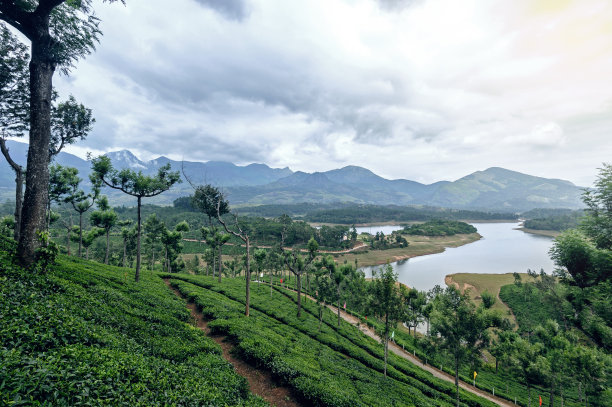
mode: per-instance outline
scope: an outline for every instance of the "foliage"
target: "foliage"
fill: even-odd
[[[404,227],[402,232],[411,235],[438,236],[452,236],[456,234],[467,234],[476,233],[477,229],[473,226],[464,222],[450,220],[434,219],[436,220],[431,220],[424,223]]]
[[[336,223],[349,225],[359,223],[368,223],[393,221],[398,222],[423,221],[434,219],[439,219],[458,220],[462,219],[479,220],[503,220],[516,219],[516,214],[508,213],[497,213],[451,209],[421,206],[397,206],[391,205],[387,206],[365,205],[346,205],[348,206],[336,209],[328,209],[311,212],[306,215],[305,219],[311,222]]]
[[[199,276],[172,275],[184,281],[172,280],[172,284],[196,303],[206,317],[213,320],[209,325],[213,332],[229,335],[236,344],[236,351],[253,363],[270,369],[275,376],[289,385],[310,405],[435,405],[446,406],[452,404],[454,389],[450,384],[437,379],[396,355],[390,354],[388,373],[394,380],[384,380],[382,357],[384,352],[374,340],[358,332],[355,327],[343,321],[340,327],[336,327],[335,316],[328,312],[324,312],[322,329],[319,329],[318,305],[310,301],[304,301],[305,312],[299,319],[291,309],[297,301],[296,295],[278,287],[272,298],[262,284],[257,284],[253,287],[252,300],[253,311],[249,319],[239,316],[245,297],[240,280],[227,279],[220,285],[210,278]],[[488,406],[492,404],[462,390],[463,405],[478,406]]]
[[[247,384],[220,355],[220,347],[190,324],[190,316],[183,302],[171,292],[157,276],[144,276],[141,284],[137,286],[125,278],[124,270],[59,255],[57,266],[52,266],[46,275],[33,275],[13,265],[4,242],[0,242],[3,246],[0,252],[0,405],[52,405],[56,406],[119,405],[145,406],[158,405],[223,405],[264,406],[263,402],[249,394]]]

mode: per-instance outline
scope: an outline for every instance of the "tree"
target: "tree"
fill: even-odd
[[[85,257],[88,261],[89,257],[89,249],[95,240],[97,238],[105,233],[104,229],[94,227],[87,232],[84,236],[81,234],[82,230],[79,230],[79,241],[85,249]]]
[[[14,215],[16,224],[13,235],[15,240],[19,242],[20,232],[20,223],[22,207],[24,169],[13,160],[6,145],[6,137],[19,137],[28,129],[29,81],[28,62],[30,58],[26,47],[12,34],[4,24],[0,24],[0,136],[0,150],[15,173],[16,178],[15,207]]]
[[[218,273],[218,282],[221,283],[222,277],[222,248],[230,239],[230,234],[225,234],[220,231],[217,227],[212,226],[208,227],[202,227],[201,232],[202,236],[205,241],[211,248],[213,252],[213,278],[215,275],[214,266],[214,262],[217,261]],[[215,252],[217,253],[215,256]]]
[[[218,274],[218,282],[221,283],[223,262],[222,259],[222,246],[230,240],[230,235],[222,234],[212,223],[213,218],[221,217],[229,212],[229,202],[223,199],[221,191],[217,188],[209,184],[196,187],[190,204],[204,213],[208,218],[209,226],[206,231],[203,227],[202,231],[203,237],[211,247],[213,251],[217,250]],[[214,276],[214,266],[213,268],[213,278]]]
[[[212,223],[212,216],[216,218],[218,222],[222,225],[226,232],[236,237],[244,242],[246,250],[245,267],[246,278],[245,297],[245,316],[249,316],[250,310],[250,281],[251,277],[250,262],[250,240],[249,231],[245,226],[240,224],[236,215],[234,215],[234,223],[231,229],[223,218],[223,214],[229,213],[229,203],[225,198],[222,192],[217,188],[210,185],[198,186],[194,195],[193,205],[201,210],[209,216],[209,223]],[[211,208],[215,208],[215,213],[210,216]]]
[[[128,226],[133,222],[130,220],[119,221],[119,225],[122,226],[121,233],[123,245],[122,267],[126,267],[128,254],[133,252],[136,245],[136,236],[137,232],[134,227],[129,228]]]
[[[373,271],[373,279],[370,285],[371,299],[369,306],[375,316],[383,319],[385,325],[383,334],[384,352],[384,376],[387,376],[388,344],[390,337],[390,328],[395,326],[402,318],[403,314],[403,309],[398,288],[396,284],[397,280],[397,275],[395,274],[392,265],[388,264],[377,271]]]
[[[174,230],[172,231],[164,227],[161,236],[161,241],[165,249],[166,256],[165,257],[165,271],[171,273],[174,265],[176,269],[176,260],[182,248],[181,242],[182,240],[182,233],[189,231],[189,224],[185,221],[181,221],[176,225]]]
[[[99,35],[98,22],[90,6],[91,0],[72,1],[64,0],[47,0],[29,1],[7,0],[0,2],[0,19],[5,21],[23,34],[31,43],[29,100],[30,104],[30,129],[25,191],[20,236],[17,253],[20,261],[23,265],[29,266],[35,261],[36,250],[39,246],[37,232],[44,229],[46,196],[48,187],[49,175],[48,168],[51,125],[52,78],[56,67],[67,73],[76,60],[92,52]]]
[[[49,186],[47,210],[48,214],[47,222],[47,229],[51,214],[51,206],[52,202],[57,202],[57,203],[65,201],[66,195],[70,194],[71,191],[74,184],[78,185],[80,181],[78,177],[78,171],[76,168],[64,167],[58,164],[50,165],[50,173]]]
[[[486,290],[485,291],[481,293],[482,304],[483,304],[486,309],[489,309],[494,305],[496,301],[496,297],[492,294]]]
[[[293,251],[285,253],[284,262],[288,269],[296,276],[297,282],[297,314],[298,318],[301,317],[301,291],[302,287],[301,278],[304,273],[315,258],[318,250],[318,244],[312,237],[308,242],[307,246],[308,254],[306,258],[301,255],[299,249],[294,249]]]
[[[105,231],[106,239],[106,249],[105,253],[104,264],[108,264],[110,244],[110,231],[117,223],[118,217],[115,211],[110,207],[106,196],[102,196],[97,202],[98,210],[93,212],[90,216],[91,225],[102,229]]]
[[[435,303],[431,318],[431,338],[437,345],[441,349],[447,350],[453,357],[454,361],[456,396],[456,405],[459,406],[459,370],[462,363],[469,362],[476,363],[481,350],[489,344],[489,336],[487,330],[489,323],[487,315],[482,312],[482,308],[477,310],[467,294],[463,294],[451,285],[440,295]]]
[[[52,108],[51,126],[51,130],[49,150],[50,159],[60,153],[66,145],[74,144],[77,140],[84,140],[91,131],[95,120],[92,115],[92,110],[77,102],[74,96],[70,95],[67,101],[60,103]]]
[[[423,320],[424,314],[423,310],[427,303],[426,293],[413,289],[406,289],[403,285],[401,288],[402,299],[405,307],[404,320],[409,329],[410,334],[410,327],[414,328],[414,334],[416,337],[416,328]]]
[[[141,171],[137,173],[129,169],[117,170],[113,168],[109,157],[105,156],[101,156],[92,160],[92,172],[91,176],[92,181],[100,182],[113,189],[119,190],[127,194],[137,198],[137,257],[135,275],[135,282],[139,281],[141,262],[141,214],[142,198],[146,198],[156,196],[166,191],[173,185],[181,182],[179,172],[170,172],[170,164],[160,167],[156,176],[144,176]]]
[[[79,189],[79,185],[82,180],[77,176],[79,172],[75,169],[71,169],[73,170],[70,177],[66,177],[65,181],[68,185],[68,195],[63,201],[72,205],[73,209],[79,213],[79,241],[78,256],[82,257],[83,235],[83,216],[95,203],[99,196],[100,190],[100,184],[95,179],[91,179],[93,185],[92,189],[89,193],[85,193],[83,189]]]
[[[145,237],[145,244],[148,248],[149,254],[149,259],[150,269],[153,270],[155,262],[155,254],[158,249],[161,250],[160,243],[161,245],[161,238],[165,225],[158,219],[156,214],[154,212],[146,219],[143,226]]]
[[[612,165],[604,163],[602,168],[599,169],[599,173],[594,185],[594,189],[585,191],[582,197],[583,201],[587,207],[585,211],[585,216],[580,225],[580,227],[584,232],[594,243],[598,249],[612,250]]]

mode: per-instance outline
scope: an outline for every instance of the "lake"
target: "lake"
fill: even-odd
[[[548,251],[552,245],[553,239],[549,237],[530,234],[514,229],[518,227],[520,223],[472,223],[483,238],[478,241],[456,248],[447,248],[443,253],[421,256],[392,263],[399,281],[409,286],[422,290],[429,290],[437,284],[445,288],[444,279],[446,275],[457,273],[493,273],[500,274],[516,272],[523,273],[529,268],[538,271],[543,268],[546,273],[551,273],[553,269],[553,262],[549,259]],[[371,277],[372,267],[365,267],[361,269],[366,273],[366,277]],[[374,234],[382,229],[372,227]]]

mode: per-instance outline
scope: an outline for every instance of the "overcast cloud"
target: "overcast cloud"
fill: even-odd
[[[256,162],[310,172],[360,164],[387,178],[405,178],[429,183],[444,179],[453,180],[478,170],[498,166],[540,176],[567,179],[580,185],[590,185],[602,161],[611,162],[612,94],[612,8],[607,0],[465,0],[173,0],[128,0],[127,6],[96,4],[104,35],[96,53],[79,63],[69,78],[56,76],[55,83],[64,98],[70,93],[93,109],[97,122],[92,136],[71,151],[84,155],[85,151],[100,152],[128,148],[145,160],[163,155],[176,159],[231,161],[241,165]]]

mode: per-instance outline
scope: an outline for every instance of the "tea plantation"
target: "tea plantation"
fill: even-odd
[[[13,265],[11,254],[14,248],[10,241],[0,240],[0,406],[38,405],[55,406],[107,405],[144,406],[167,405],[198,406],[262,406],[267,404],[249,393],[246,381],[235,373],[230,365],[222,358],[220,348],[189,323],[191,318],[183,301],[175,296],[158,276],[144,273],[139,284],[132,283],[132,275],[125,276],[125,269],[110,267],[69,257],[61,257],[54,269],[43,275],[34,275]]]

